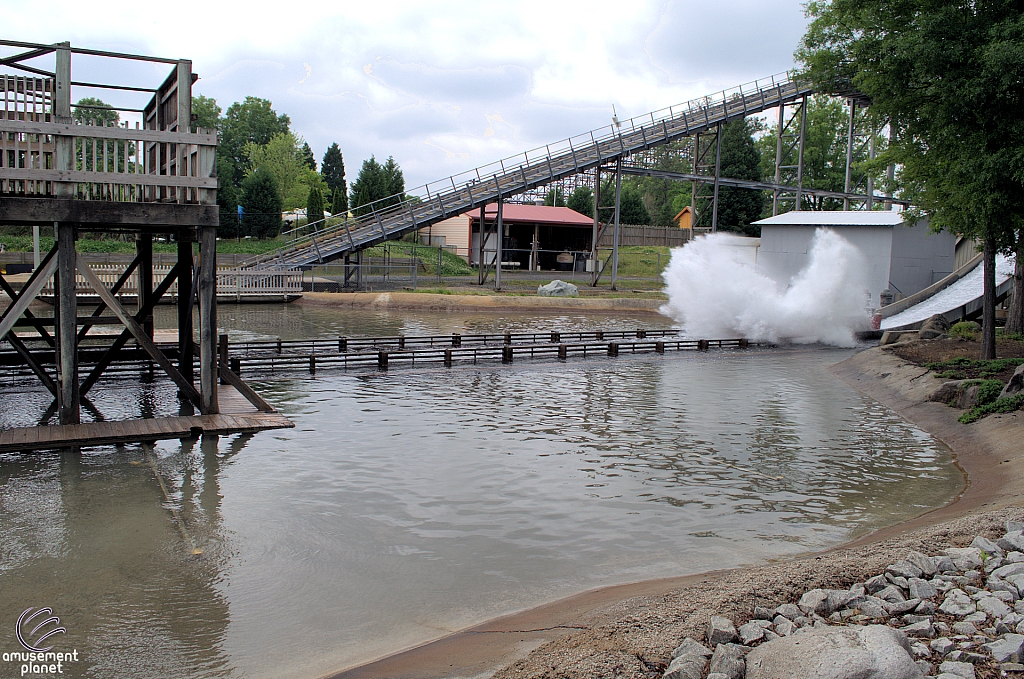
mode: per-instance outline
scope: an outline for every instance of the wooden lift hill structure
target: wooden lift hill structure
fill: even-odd
[[[60,425],[0,432],[0,449],[27,449],[169,438],[180,433],[250,431],[291,425],[219,361],[217,342],[216,282],[217,179],[214,174],[216,131],[192,128],[191,89],[196,79],[189,61],[74,48],[68,42],[49,45],[0,40],[0,46],[24,51],[0,59],[0,92],[0,224],[54,228],[56,241],[19,292],[0,276],[0,286],[12,301],[0,316],[0,340],[8,342],[54,397]],[[79,424],[82,399],[132,340],[173,381],[182,400],[182,417]],[[141,115],[141,126],[84,124],[73,115],[72,90],[99,89],[150,94],[151,98],[142,109],[111,109]],[[171,73],[156,88],[72,80],[72,55],[102,58],[108,68],[126,60],[168,65]],[[104,282],[76,250],[76,240],[82,231],[135,236],[135,259],[118,279]],[[177,286],[177,346],[160,348],[154,341],[153,308],[174,282]],[[124,326],[83,377],[80,373],[80,344],[97,324]],[[153,236],[166,236],[177,242],[177,261],[161,281],[153,281]],[[54,318],[37,318],[29,307],[52,277],[54,292]],[[118,292],[137,270],[137,305],[131,312],[118,300]],[[83,317],[78,278],[87,281],[95,307]],[[16,335],[15,327],[35,329],[32,338]],[[194,338],[193,311],[198,308],[198,348]],[[193,371],[196,353],[199,367],[198,385]]]

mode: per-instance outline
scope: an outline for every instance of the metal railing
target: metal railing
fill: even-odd
[[[810,84],[797,80],[795,74],[787,72],[626,120],[618,126],[613,124],[415,188],[402,195],[389,197],[357,208],[354,217],[320,229],[295,231],[288,247],[277,254],[258,257],[249,262],[250,266],[306,266],[358,251],[496,200],[498,196],[508,196],[541,186],[569,175],[581,173],[636,152],[683,138],[709,129],[722,122],[788,103],[814,91]]]

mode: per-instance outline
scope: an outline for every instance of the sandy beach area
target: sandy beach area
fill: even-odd
[[[331,675],[339,679],[464,677],[508,679],[531,677],[570,678],[658,676],[657,665],[666,661],[683,636],[698,636],[712,614],[726,615],[739,622],[749,618],[755,604],[771,608],[794,599],[813,587],[844,587],[881,570],[913,548],[927,553],[947,546],[966,546],[976,535],[1001,536],[1005,519],[1022,517],[1021,490],[1024,486],[1023,412],[994,415],[968,426],[956,422],[959,411],[925,400],[943,381],[930,372],[877,347],[857,354],[831,368],[836,377],[892,409],[948,446],[964,476],[964,491],[950,503],[905,522],[860,537],[826,551],[750,567],[633,583],[593,590],[490,621],[415,648]],[[551,300],[555,302],[621,302],[613,300]]]

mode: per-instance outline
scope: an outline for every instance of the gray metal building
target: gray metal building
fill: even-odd
[[[890,291],[894,302],[925,288],[954,271],[955,236],[945,232],[933,233],[924,219],[910,226],[903,223],[903,213],[887,211],[793,211],[755,222],[761,227],[761,241],[758,259],[758,270],[784,286],[809,263],[811,245],[816,229],[822,227],[833,229],[862,253],[868,265],[868,289],[871,307],[880,307],[882,292]]]

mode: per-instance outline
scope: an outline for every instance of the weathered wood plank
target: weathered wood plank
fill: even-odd
[[[218,206],[170,203],[93,201],[58,198],[38,198],[4,197],[0,199],[0,223],[9,224],[31,225],[56,221],[83,224],[100,224],[116,227],[136,227],[158,232],[163,228],[175,228],[219,225]]]

